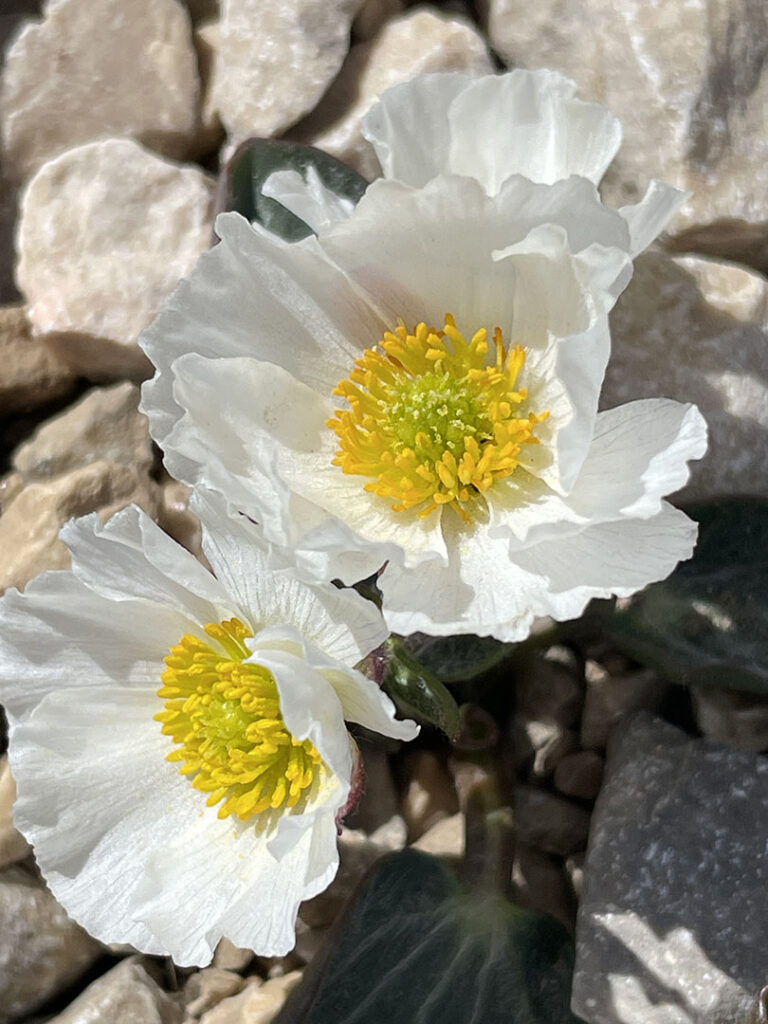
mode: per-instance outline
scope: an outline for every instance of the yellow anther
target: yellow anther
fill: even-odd
[[[500,328],[493,330],[494,353],[490,361],[487,329],[479,328],[467,343],[451,314],[446,314],[443,329],[430,328],[422,321],[410,334],[401,320],[394,332],[386,332],[376,348],[365,351],[355,364],[348,380],[341,381],[333,393],[347,399],[350,408],[337,411],[327,424],[337,435],[340,444],[333,462],[346,473],[369,477],[365,491],[394,500],[393,511],[413,510],[422,519],[443,505],[451,505],[465,523],[472,522],[469,507],[477,494],[514,472],[523,445],[540,443],[533,430],[549,413],[518,412],[527,398],[526,389],[514,387],[525,360],[525,352],[519,345],[507,351]]]
[[[165,659],[166,665],[158,695],[165,700],[165,709],[154,716],[176,746],[167,756],[169,762],[181,762],[179,771],[200,791],[209,795],[206,802],[210,807],[222,803],[217,814],[221,819],[231,814],[243,821],[263,812],[301,807],[326,770],[319,753],[309,740],[298,740],[285,728],[276,685],[270,671],[258,665],[243,662],[251,655],[244,641],[253,635],[241,621],[235,618],[219,623],[210,623],[203,628],[213,644],[192,635],[184,635]]]

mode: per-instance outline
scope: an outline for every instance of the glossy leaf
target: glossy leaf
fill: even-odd
[[[699,539],[693,558],[682,564],[665,580],[650,586],[632,598],[614,603],[601,602],[592,607],[591,616],[614,643],[634,658],[649,665],[676,683],[709,685],[768,694],[768,503],[755,500],[729,500],[687,510],[700,524]]]
[[[491,637],[481,637],[473,635],[462,635],[446,637],[434,637],[421,634],[416,634],[406,639],[407,647],[423,666],[443,681],[449,683],[460,682],[475,678],[496,667],[515,650],[515,645],[502,642]]]
[[[456,737],[460,729],[460,717],[458,705],[450,692],[437,677],[409,652],[401,637],[393,636],[384,643],[385,665],[382,687],[395,703],[401,715],[439,728],[450,738]]]
[[[573,945],[563,927],[552,918],[519,909],[494,892],[467,893],[435,858],[409,849],[378,861],[362,885],[323,955],[310,966],[302,983],[274,1024],[575,1024],[569,1006],[573,956]]]
[[[290,242],[298,241],[312,233],[310,227],[275,200],[264,195],[262,189],[268,177],[278,170],[298,170],[304,177],[307,166],[314,166],[323,182],[335,193],[356,203],[365,191],[368,183],[358,173],[324,152],[292,142],[252,138],[239,147],[222,173],[219,189],[218,211],[237,211],[251,221],[258,221],[269,230]]]

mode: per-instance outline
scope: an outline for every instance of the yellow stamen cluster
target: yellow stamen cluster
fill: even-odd
[[[273,812],[303,806],[325,768],[319,753],[309,740],[297,740],[285,727],[274,677],[267,669],[243,661],[251,655],[243,640],[253,635],[241,621],[236,618],[204,626],[212,645],[188,633],[170,650],[158,695],[165,700],[165,710],[154,716],[177,746],[166,759],[181,763],[180,770],[196,788],[208,794],[208,806],[222,802],[218,812],[220,819],[232,814],[241,820],[269,811]]]
[[[494,333],[495,359],[490,360],[486,329],[479,329],[468,343],[456,326],[454,318],[447,313],[442,331],[420,323],[411,335],[402,323],[392,332],[387,332],[376,348],[365,351],[348,378],[340,382],[333,393],[346,398],[350,409],[337,411],[328,424],[341,442],[334,461],[344,472],[373,478],[364,490],[395,500],[392,508],[398,512],[417,508],[419,517],[425,517],[442,504],[451,505],[466,523],[472,520],[465,506],[480,492],[487,491],[496,480],[515,472],[522,446],[540,442],[533,432],[537,424],[548,418],[547,412],[516,415],[527,396],[526,389],[514,387],[526,357],[520,345],[507,351],[499,328]]]

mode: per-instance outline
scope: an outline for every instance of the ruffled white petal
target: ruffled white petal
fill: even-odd
[[[474,176],[490,194],[496,193],[509,175],[520,174],[532,180],[549,184],[576,174],[598,183],[622,142],[620,123],[603,107],[575,99],[575,84],[554,71],[515,70],[507,74],[486,76],[474,80],[459,74],[422,76],[386,92],[364,120],[364,133],[374,146],[385,175],[419,187],[442,172]]]
[[[116,514],[104,525],[95,514],[71,521],[64,526],[60,536],[72,553],[72,573],[90,590],[108,600],[119,602],[136,599],[171,608],[192,620],[204,623],[224,619],[235,613],[232,601],[222,587],[194,556],[166,534],[139,507],[130,506]]]
[[[389,564],[378,580],[383,598],[382,612],[392,631],[406,635],[416,631],[441,636],[463,634],[492,635],[504,641],[515,641],[525,638],[529,632],[542,582],[540,576],[521,570],[510,558],[508,540],[494,538],[483,523],[479,522],[460,537],[457,530],[449,543],[450,561],[446,567],[432,560],[413,571]]]
[[[451,129],[450,169],[453,173],[476,175],[490,194],[496,193],[509,175],[520,174],[534,181],[550,184],[573,175],[585,177],[597,184],[618,150],[622,135],[620,122],[604,107],[575,99],[576,84],[556,72],[516,70],[502,76],[487,76],[469,85],[452,104],[449,114]]]
[[[473,80],[471,76],[458,72],[418,75],[410,81],[387,90],[364,117],[362,125],[363,134],[373,146],[385,177],[398,180],[419,188],[436,175],[450,170],[451,127],[448,116],[450,108],[456,98]]]
[[[325,185],[313,164],[306,167],[306,179],[297,170],[286,170],[274,172],[265,182],[262,191],[264,195],[275,200],[304,222],[317,234],[348,218],[354,209],[355,204],[352,200],[337,194]]]
[[[636,401],[598,415],[593,442],[570,494],[561,495],[527,474],[517,473],[490,490],[486,496],[490,517],[490,531],[495,537],[514,537],[512,551],[548,540],[563,540],[579,532],[588,525],[635,517],[648,518],[661,512],[663,497],[680,489],[689,477],[688,461],[702,457],[706,448],[706,425],[696,407],[664,399]]]
[[[549,615],[560,621],[578,616],[593,597],[628,596],[649,583],[665,578],[678,562],[691,556],[697,532],[696,524],[671,506],[663,502],[659,512],[647,519],[625,519],[589,525],[565,537],[548,539],[518,550],[511,550],[508,542],[480,524],[453,547],[451,564],[445,567],[433,562],[419,568],[420,576],[396,566],[388,566],[380,579],[385,619],[393,630],[405,634],[416,631],[439,635],[477,633],[512,642],[526,637],[535,616]]]
[[[334,386],[357,351],[350,339],[379,337],[383,326],[369,308],[359,300],[345,279],[312,244],[291,245],[249,223],[238,214],[221,214],[215,225],[222,241],[202,256],[189,280],[182,281],[152,325],[141,336],[140,343],[157,369],[154,379],[143,384],[142,408],[149,418],[151,435],[165,450],[170,432],[181,413],[173,397],[172,363],[180,356],[192,351],[208,358],[250,356],[283,364],[301,380],[328,390]],[[195,483],[196,466],[178,457],[171,470],[177,478]]]
[[[618,212],[628,224],[631,242],[630,253],[633,258],[645,249],[661,232],[674,215],[686,202],[690,194],[659,181],[652,179],[642,200],[637,204],[619,208]]]
[[[662,502],[661,512],[647,519],[625,519],[591,525],[577,534],[561,540],[546,541],[515,553],[515,560],[526,571],[540,575],[547,585],[546,598],[537,606],[537,614],[548,614],[558,619],[572,618],[580,614],[589,599],[595,597],[628,596],[650,583],[666,578],[679,562],[689,558],[693,550],[697,534],[697,524],[671,505]]]
[[[662,498],[679,490],[689,479],[688,460],[702,458],[707,447],[707,429],[705,421],[696,407],[664,399],[651,399],[632,402],[598,414],[593,444],[568,501],[586,519],[597,521],[609,516],[648,518],[659,513],[663,504]]]
[[[251,826],[218,818],[216,812],[165,757],[171,746],[152,717],[162,705],[153,689],[91,686],[76,701],[68,688],[51,690],[22,723],[12,717],[11,760],[18,785],[17,822],[34,844],[38,861],[56,897],[73,917],[104,942],[127,942],[154,953],[171,952],[179,965],[206,964],[222,936],[270,955],[280,955],[293,947],[295,918],[299,903],[326,887],[337,869],[334,817],[349,792],[351,756],[340,702],[326,677],[298,659],[273,652],[258,660],[274,673],[288,726],[298,735],[309,735],[332,770],[325,788],[304,814],[283,816],[275,833],[259,836]],[[243,913],[244,900],[252,913]]]
[[[291,627],[272,627],[261,631],[250,643],[256,662],[263,658],[265,652],[277,651],[302,657],[313,668],[319,671],[334,689],[342,707],[345,721],[359,724],[383,735],[402,740],[411,740],[419,733],[419,727],[412,721],[397,720],[395,706],[377,684],[360,672],[353,669],[344,670],[334,663],[320,647],[308,643]]]
[[[597,317],[609,309],[626,280],[628,230],[620,215],[601,206],[591,183],[574,180],[551,190],[514,177],[493,200],[472,179],[442,176],[418,191],[394,181],[376,181],[359,203],[354,216],[319,239],[320,246],[379,309],[391,328],[402,318],[409,327],[423,321],[440,326],[447,311],[455,315],[459,328],[471,335],[476,329],[500,327],[506,338],[525,345],[542,347],[549,333],[563,337],[586,331]],[[582,222],[590,223],[590,213],[594,227],[587,233]]]
[[[90,691],[114,684],[130,688],[159,687],[162,657],[173,643],[196,626],[189,617],[168,606],[134,599],[123,601],[118,608],[110,601],[90,590],[68,571],[44,573],[29,583],[23,594],[9,589],[0,602],[0,692],[11,720],[25,720],[46,693],[53,690],[69,693],[69,699],[76,705],[78,699],[72,691]]]
[[[260,628],[290,622],[307,640],[321,648],[331,659],[352,666],[385,640],[387,631],[381,614],[372,602],[363,599],[356,591],[327,585],[307,585],[286,568],[280,572],[272,568],[261,531],[244,516],[239,514],[229,515],[223,498],[211,492],[196,492],[191,505],[203,523],[203,548],[214,571],[219,579]]]
[[[364,491],[365,478],[345,476],[332,462],[338,443],[326,422],[335,405],[272,364],[242,359],[208,361],[192,355],[177,360],[175,394],[180,406],[187,410],[173,434],[174,450],[201,460],[200,481],[244,502],[239,507],[261,523],[267,540],[294,553],[294,559],[310,578],[339,578],[350,584],[373,573],[388,559],[417,561],[426,551],[445,557],[438,516],[429,521],[397,516],[388,501]],[[229,395],[227,405],[216,418],[207,414],[223,391]]]

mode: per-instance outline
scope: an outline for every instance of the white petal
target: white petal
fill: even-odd
[[[466,633],[489,634],[507,642],[525,639],[535,616],[549,615],[560,621],[580,615],[591,597],[628,596],[649,583],[666,577],[678,562],[691,556],[697,532],[697,524],[664,502],[659,513],[648,519],[628,519],[588,526],[564,539],[549,539],[512,553],[506,540],[492,536],[482,523],[451,547],[451,564],[446,568],[430,562],[415,572],[389,565],[380,578],[385,619],[393,630],[403,633],[418,631],[434,635]]]
[[[581,244],[585,237],[565,211],[575,189],[559,189],[556,203],[545,199],[546,190],[514,178],[495,199],[489,199],[472,179],[442,176],[417,191],[393,181],[378,181],[371,186],[356,208],[355,216],[318,240],[329,255],[367,295],[371,304],[377,304],[391,327],[401,318],[410,327],[421,321],[440,327],[447,312],[455,315],[459,328],[470,335],[477,329],[500,327],[506,337],[524,344],[545,344],[547,329],[562,336],[587,330],[596,314],[598,296],[590,299],[589,257],[580,271],[573,258],[569,230]],[[577,190],[582,201],[600,214],[595,221],[596,241],[628,244],[628,228],[617,214],[606,215],[588,182],[587,190]],[[605,259],[620,274],[626,255],[619,249]],[[530,278],[541,282],[535,298],[527,298]],[[603,290],[605,273],[594,276]],[[542,224],[543,211],[552,218]],[[548,269],[551,284],[545,288]]]
[[[616,516],[648,518],[657,514],[662,506],[662,498],[680,489],[689,479],[688,460],[702,458],[708,441],[706,423],[696,407],[664,399],[650,399],[632,402],[597,415],[593,444],[569,499],[570,504],[581,514],[592,520]]]
[[[557,345],[555,377],[563,386],[572,412],[569,421],[560,424],[555,438],[552,464],[541,472],[541,478],[550,486],[563,494],[569,491],[580,471],[592,440],[600,391],[610,353],[611,343],[609,325],[606,317],[599,317],[588,330]]]
[[[598,183],[622,141],[620,124],[605,108],[574,99],[575,84],[555,72],[515,70],[507,74],[473,78],[458,74],[424,75],[386,92],[364,120],[364,133],[374,146],[385,175],[419,187],[442,172],[476,177],[491,195],[497,191],[509,175],[520,174],[532,180],[549,184],[576,173]]]
[[[449,112],[451,139],[449,166],[451,172],[476,176],[490,194],[496,193],[509,175],[520,174],[534,181],[550,184],[575,174],[598,183],[618,150],[621,140],[621,124],[603,106],[576,100],[574,83],[555,72],[516,69],[508,74],[484,77],[470,84],[454,101]]]
[[[387,90],[363,118],[362,133],[372,143],[385,176],[418,187],[437,175],[448,171],[451,135],[448,113],[454,100],[473,80],[471,76],[457,72],[418,75],[410,81]]]
[[[170,538],[139,508],[131,506],[116,514],[104,525],[95,514],[71,521],[62,528],[61,537],[72,553],[72,572],[88,588],[110,601],[142,600],[173,609],[199,623],[218,621],[234,613],[232,602],[223,588],[192,554]]]
[[[104,687],[88,691],[87,701],[75,702],[66,690],[49,694],[26,724],[13,730],[11,758],[19,787],[18,822],[34,844],[38,861],[56,897],[70,914],[103,942],[128,942],[151,953],[169,953],[179,965],[207,964],[222,936],[269,955],[283,954],[293,946],[297,904],[325,887],[337,871],[334,818],[349,785],[335,784],[326,808],[295,817],[292,849],[278,860],[269,850],[269,837],[257,835],[251,825],[219,819],[215,811],[166,758],[171,743],[151,718],[161,703],[153,692]],[[56,762],[56,785],[51,784],[51,760]],[[251,909],[246,920],[243,904]]]
[[[262,191],[264,195],[275,200],[304,222],[316,233],[326,230],[335,224],[348,218],[354,209],[355,204],[352,200],[339,195],[325,185],[313,164],[306,168],[306,180],[297,170],[286,170],[274,172],[265,182]]]
[[[454,530],[449,543],[450,563],[445,567],[433,560],[412,570],[389,564],[378,580],[383,598],[382,609],[387,623],[394,632],[409,634],[417,631],[440,636],[469,633],[494,636],[502,640],[513,641],[524,639],[530,630],[538,592],[544,587],[541,578],[518,567],[510,558],[508,540],[492,537],[484,523],[476,523],[466,531]]]
[[[23,594],[11,589],[0,600],[0,685],[3,701],[12,719],[25,719],[49,690],[91,690],[114,684],[130,687],[159,688],[163,657],[194,624],[188,618],[169,607],[136,600],[123,601],[119,606],[90,591],[68,571],[44,573],[28,584]],[[77,698],[72,693],[69,699],[76,703]]]
[[[264,630],[250,641],[254,661],[261,662],[264,656],[269,657],[271,652],[278,651],[303,659],[314,669],[318,670],[334,689],[341,703],[345,721],[356,723],[387,736],[403,740],[412,740],[418,733],[419,729],[414,722],[397,720],[395,705],[374,681],[355,669],[343,669],[326,654],[320,646],[309,643],[294,629],[287,627],[272,627]]]
[[[263,525],[267,541],[291,550],[308,575],[326,581],[337,577],[350,584],[376,571],[388,559],[417,561],[426,551],[444,554],[438,516],[429,525],[415,517],[399,519],[388,501],[364,491],[365,478],[347,476],[331,464],[336,450],[336,437],[325,424],[335,405],[276,366],[251,360],[205,360],[190,355],[177,360],[175,394],[180,406],[188,410],[173,434],[175,450],[202,460],[201,482],[222,492]],[[217,408],[217,395],[227,392],[227,405],[213,418],[208,411]],[[355,556],[351,561],[338,556],[345,551]],[[296,495],[289,505],[286,495]],[[317,562],[321,550],[326,554]]]
[[[411,720],[397,720],[395,706],[375,682],[357,671],[342,672],[334,669],[323,669],[323,674],[333,687],[343,707],[345,720],[354,722],[382,735],[405,741],[413,740],[419,734],[419,726]]]
[[[648,584],[665,578],[679,562],[690,557],[696,541],[697,525],[681,512],[663,502],[660,513],[647,519],[625,519],[590,526],[579,533],[559,541],[546,541],[514,554],[516,562],[529,573],[541,575],[547,582],[547,596],[536,608],[536,614],[548,614],[560,620],[579,615],[591,597],[628,596]]]
[[[224,214],[216,220],[221,242],[202,256],[189,280],[182,281],[156,320],[141,336],[141,344],[157,369],[154,379],[144,384],[141,409],[149,416],[152,436],[165,449],[169,433],[181,413],[173,398],[171,366],[176,358],[191,351],[206,357],[253,356],[285,366],[302,380],[330,390],[341,377],[358,349],[379,337],[383,326],[356,295],[345,279],[313,245],[291,245],[251,225],[237,214]],[[195,466],[178,457],[173,467],[174,476],[195,483]]]
[[[326,585],[310,585],[300,582],[292,572],[272,570],[261,531],[243,515],[227,516],[226,505],[218,495],[198,492],[193,499],[193,508],[203,522],[203,548],[217,576],[259,627],[289,623],[332,658],[350,666],[355,664],[386,639],[387,631],[382,616],[373,603],[364,599],[353,590]]]
[[[634,205],[621,207],[618,211],[627,223],[630,231],[631,245],[630,252],[633,257],[639,254],[657,237],[677,211],[684,205],[691,194],[659,181],[652,179],[642,200]]]
[[[544,541],[562,541],[580,532],[587,526],[624,518],[655,516],[661,510],[663,497],[681,488],[688,479],[688,460],[701,457],[706,447],[706,424],[696,408],[664,399],[634,402],[598,415],[593,442],[571,493],[562,496],[528,474],[517,472],[505,480],[497,482],[486,494],[490,518],[490,531],[493,536],[515,538],[510,548],[513,552]]]

